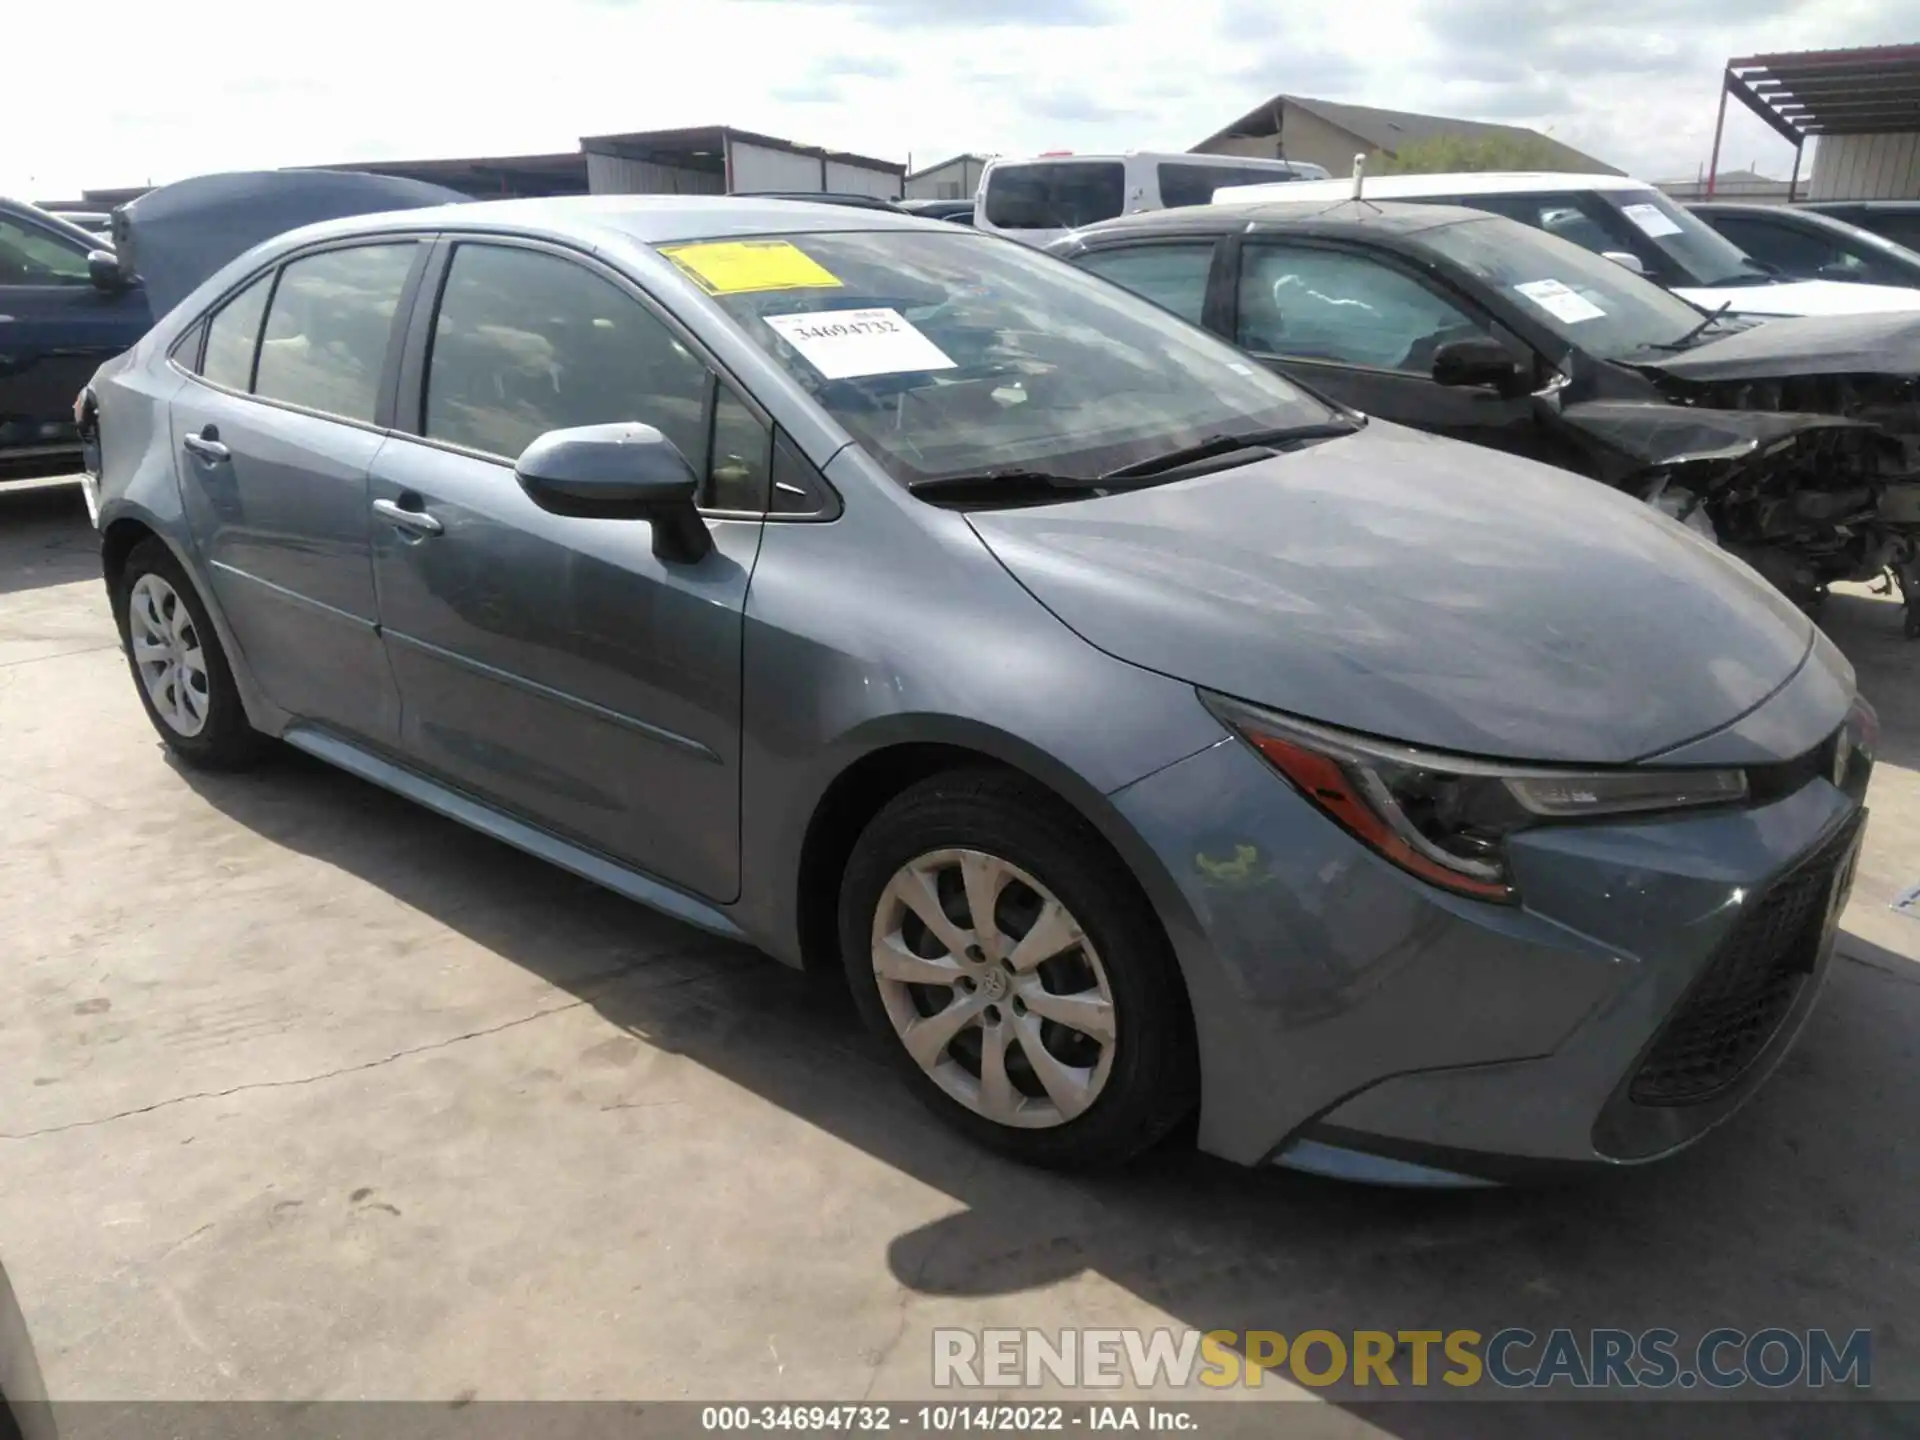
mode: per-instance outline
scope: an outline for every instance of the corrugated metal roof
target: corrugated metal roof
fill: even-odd
[[[1807,136],[1920,132],[1920,44],[1757,55],[1728,61],[1725,88],[1777,132],[1797,144]]]

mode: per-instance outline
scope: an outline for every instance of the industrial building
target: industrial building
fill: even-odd
[[[1717,173],[1728,98],[1737,100],[1796,148],[1788,197],[1821,200],[1920,198],[1920,45],[1768,54],[1730,60],[1724,70],[1706,194],[1724,196]],[[1798,185],[1807,141],[1815,141],[1810,182],[1802,194]]]
[[[906,167],[901,163],[805,145],[724,125],[584,137],[576,151],[518,156],[397,161],[348,161],[313,167],[407,177],[442,185],[478,199],[609,193],[740,194],[773,191],[821,191],[859,194],[892,199],[902,196]],[[83,191],[83,199],[95,208],[108,208],[136,197],[149,187]]]
[[[904,181],[904,199],[955,200],[969,198],[976,194],[984,166],[990,157],[972,153],[966,153],[908,173]]]
[[[1196,153],[1281,158],[1318,164],[1337,176],[1350,171],[1355,154],[1367,154],[1370,163],[1379,156],[1393,156],[1404,146],[1445,136],[1471,141],[1501,139],[1523,143],[1541,159],[1525,168],[1588,173],[1624,173],[1555,139],[1528,128],[1374,108],[1282,94],[1268,100],[1191,148]]]

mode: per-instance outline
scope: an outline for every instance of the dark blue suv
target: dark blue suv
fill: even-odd
[[[80,469],[81,447],[74,414],[75,398],[100,364],[132,346],[148,329],[153,319],[144,289],[122,277],[116,264],[88,259],[107,242],[59,217],[22,203],[0,199],[0,480],[59,474]]]

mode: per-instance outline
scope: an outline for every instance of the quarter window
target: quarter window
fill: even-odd
[[[1141,246],[1095,252],[1078,259],[1076,263],[1196,325],[1202,321],[1214,247],[1210,241],[1197,243]]]
[[[654,426],[676,445],[698,473],[706,456],[708,369],[657,318],[613,284],[572,261],[536,250],[465,243],[455,250],[438,310],[426,383],[424,432],[428,437],[507,459],[516,459],[531,441],[549,430],[604,423],[641,422]],[[720,441],[739,462],[727,462],[725,485],[731,497],[750,486],[764,496],[767,463],[763,430],[758,453],[741,442],[742,420],[730,418]],[[742,407],[739,416],[758,425]]]
[[[330,250],[294,260],[283,268],[270,305],[260,347],[254,393],[350,420],[372,423],[394,319],[416,249],[413,242]]]
[[[1434,353],[1443,343],[1488,332],[1455,306],[1408,275],[1364,256],[1335,250],[1259,245],[1245,251],[1239,298],[1239,342],[1251,350],[1281,356],[1429,375]]]
[[[40,229],[8,217],[0,216],[0,285],[31,286],[82,286],[91,284],[85,251]]]
[[[272,280],[270,272],[256,280],[213,316],[200,372],[208,381],[244,392],[250,388],[255,352]],[[186,363],[191,361],[192,348],[191,343],[181,357]]]

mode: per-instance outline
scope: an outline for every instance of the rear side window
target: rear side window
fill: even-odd
[[[250,389],[254,356],[272,280],[270,271],[230,300],[212,317],[200,373],[209,381],[239,391]],[[183,363],[191,363],[192,353],[190,348],[180,357]]]
[[[1140,246],[1098,251],[1076,259],[1074,263],[1117,284],[1196,325],[1201,324],[1214,249],[1210,240],[1188,243]]]
[[[1125,170],[1119,162],[1059,162],[997,166],[989,174],[984,202],[985,217],[990,225],[1007,229],[1071,229],[1118,217],[1125,209]]]
[[[1286,182],[1299,178],[1293,172],[1277,168],[1221,166],[1174,162],[1158,164],[1157,172],[1161,201],[1164,208],[1179,208],[1209,204],[1216,188]]]
[[[294,260],[283,268],[269,307],[253,387],[256,394],[355,421],[372,423],[394,319],[416,251],[413,241],[328,251]]]
[[[708,370],[655,316],[612,283],[571,260],[535,250],[465,243],[456,249],[440,301],[427,375],[423,432],[429,437],[511,460],[547,430],[632,420],[657,427],[700,472],[706,458]],[[767,459],[748,448],[728,470],[729,494],[765,484]],[[742,452],[738,417],[729,418],[725,434],[732,451]]]

